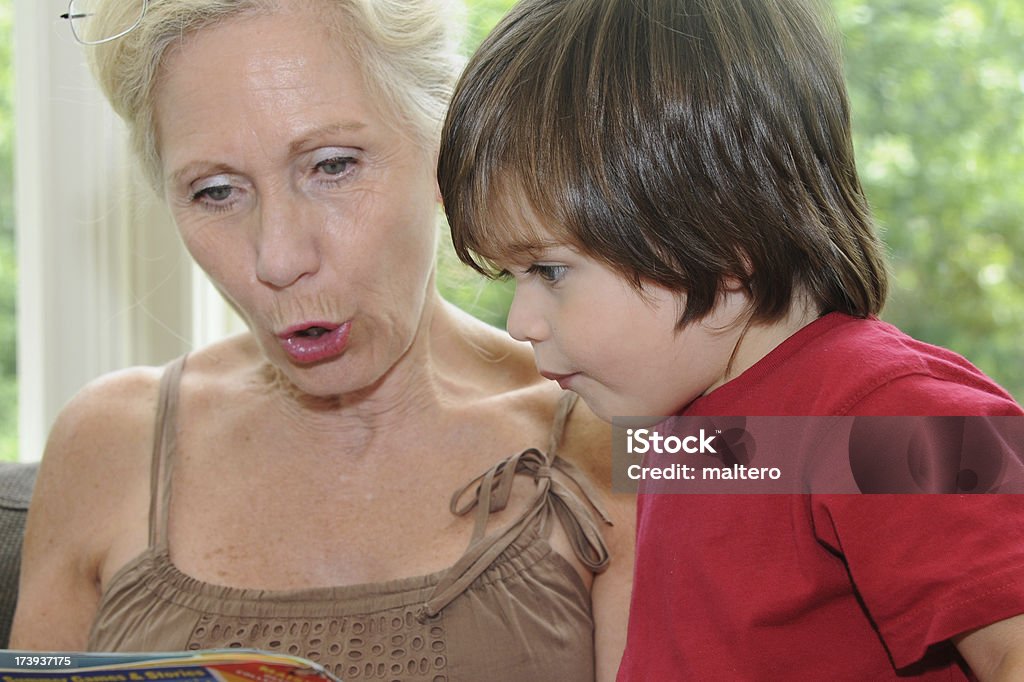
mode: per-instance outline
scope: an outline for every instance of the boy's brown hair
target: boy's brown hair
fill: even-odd
[[[821,312],[838,311],[861,317],[878,313],[886,299],[887,277],[883,254],[856,171],[841,58],[822,10],[813,0],[522,0],[499,24],[474,55],[457,87],[443,132],[438,177],[458,257],[485,274],[495,274],[489,263],[523,261],[523,249],[542,246],[533,225],[523,224],[522,213],[538,215],[553,236],[606,263],[640,286],[647,280],[687,295],[680,325],[703,318],[716,305],[725,277],[736,278],[751,295],[753,318],[769,322],[785,315],[798,288],[807,292]]]

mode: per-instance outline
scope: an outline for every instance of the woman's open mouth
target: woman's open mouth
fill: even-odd
[[[304,323],[290,327],[277,335],[282,347],[294,363],[309,364],[334,358],[342,354],[347,347],[351,325],[351,320],[342,324],[337,324],[317,321]]]

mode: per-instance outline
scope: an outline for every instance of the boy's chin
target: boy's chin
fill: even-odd
[[[599,396],[586,391],[582,391],[573,389],[587,405],[591,412],[604,422],[620,425],[627,425],[632,428],[641,428],[653,426],[664,421],[668,415],[658,415],[645,412],[644,406],[632,404],[628,401],[610,399],[606,396]]]

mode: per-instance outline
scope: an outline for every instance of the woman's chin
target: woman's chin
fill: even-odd
[[[318,400],[336,400],[339,396],[358,390],[358,379],[344,367],[344,355],[314,362],[297,362],[277,348],[264,349],[267,384],[273,389],[293,398],[308,398]]]

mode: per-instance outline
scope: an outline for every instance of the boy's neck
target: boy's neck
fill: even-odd
[[[789,338],[820,317],[820,311],[817,306],[802,290],[794,295],[787,313],[780,319],[768,322],[748,322],[738,340],[727,370],[723,378],[707,389],[706,394],[737,377],[754,365]]]

